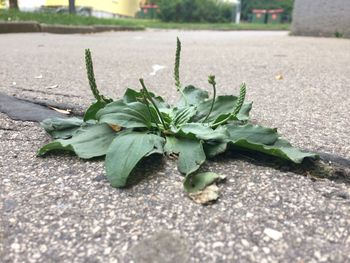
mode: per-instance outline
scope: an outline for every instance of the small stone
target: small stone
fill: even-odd
[[[92,229],[92,233],[94,234],[98,233],[101,229],[101,227],[100,226],[96,226],[96,227]]]
[[[247,212],[246,215],[247,218],[251,218],[255,215],[249,212]]]
[[[224,243],[220,242],[214,242],[212,246],[214,249],[220,247],[224,247]]]
[[[104,253],[105,255],[109,255],[111,253],[112,249],[111,247],[108,247],[104,249]]]
[[[271,238],[272,239],[276,241],[282,238],[283,235],[282,232],[280,232],[276,230],[269,228],[265,228],[264,230],[264,234]]]
[[[14,244],[11,244],[11,249],[16,250],[14,251],[19,251],[21,247],[20,248],[20,244],[16,243],[12,243]]]
[[[239,202],[237,203],[232,207],[237,208],[242,208],[244,206],[243,203]]]
[[[249,243],[246,239],[242,239],[241,242],[243,246],[248,247],[249,247],[250,244]]]
[[[263,250],[265,254],[269,254],[270,253],[270,249],[267,247],[263,247],[262,250]]]
[[[125,243],[121,250],[123,251],[127,251],[129,244],[127,243]]]
[[[43,244],[44,245],[40,245],[39,249],[41,253],[45,253],[47,250],[47,246]]]
[[[315,250],[314,255],[317,259],[320,259],[322,256],[320,252],[321,251],[316,251]]]

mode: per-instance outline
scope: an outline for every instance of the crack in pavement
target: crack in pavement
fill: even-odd
[[[67,118],[68,116],[48,108],[48,106],[52,106],[56,108],[60,108],[64,109],[71,108],[73,109],[77,107],[55,103],[54,101],[53,103],[46,101],[31,101],[28,99],[22,99],[11,96],[5,94],[0,92],[0,112],[4,113],[14,120],[25,121],[40,122],[45,119],[54,117]],[[82,113],[78,110],[74,110],[75,113]]]
[[[0,92],[0,111],[8,115],[12,120],[29,121],[40,122],[45,119],[54,117],[67,118],[73,116],[83,116],[83,111],[79,106],[59,103],[52,101],[46,101],[35,99],[24,99],[6,95],[6,94]],[[315,177],[326,178],[330,180],[337,181],[350,182],[350,160],[343,157],[327,153],[316,153],[320,155],[320,161],[319,165],[311,165],[309,170],[313,173],[310,174]],[[49,106],[61,109],[71,109],[73,114],[69,116],[60,113],[49,108]],[[4,128],[0,127],[0,130],[13,131],[17,131],[10,128]],[[303,169],[305,174],[307,169]]]
[[[81,96],[69,94],[59,93],[43,91],[37,90],[26,88],[15,86],[13,86],[13,88],[18,89],[23,91],[27,91],[32,92],[43,94],[59,96],[66,97],[70,97],[81,98]]]

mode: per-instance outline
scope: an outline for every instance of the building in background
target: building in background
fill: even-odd
[[[102,17],[134,17],[139,10],[140,6],[140,0],[76,0],[75,3],[76,7],[87,7],[91,8],[93,16]],[[45,0],[45,7],[54,7],[63,6],[68,7],[68,0]]]
[[[77,8],[81,7],[91,10],[91,15],[99,17],[135,17],[136,13],[140,10],[140,6],[143,0],[75,0],[75,4]],[[69,2],[68,0],[18,0],[19,7],[21,11],[34,11],[40,9],[41,7],[52,8],[68,8]],[[0,1],[0,8],[9,8],[8,0]]]
[[[331,36],[336,37],[345,37],[350,38],[350,0],[317,0],[319,1],[311,0],[295,0],[293,14],[292,33],[295,35],[326,36],[327,37]]]
[[[18,0],[18,4],[22,11],[31,11],[36,10],[45,4],[45,0]],[[7,0],[0,0],[0,8],[8,8],[9,6],[9,1]]]

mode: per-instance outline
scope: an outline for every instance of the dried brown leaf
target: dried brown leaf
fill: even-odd
[[[47,107],[49,108],[56,111],[57,112],[61,113],[62,114],[69,115],[71,114],[71,110],[69,109],[64,110],[62,109],[57,108],[50,106]]]
[[[207,204],[211,203],[215,201],[219,198],[219,188],[214,184],[212,184],[205,188],[204,190],[193,193],[189,193],[189,197],[195,202],[199,204]]]

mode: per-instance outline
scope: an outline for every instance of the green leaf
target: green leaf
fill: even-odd
[[[197,88],[193,86],[187,86],[182,90],[182,94],[186,97],[184,99],[183,95],[178,103],[178,107],[191,106],[191,105],[195,106],[202,102],[209,97],[208,92],[204,90]],[[187,101],[187,105],[186,103]]]
[[[173,112],[172,113],[172,120],[171,124],[176,127],[188,122],[196,113],[196,108],[193,106],[190,106],[177,109],[179,108],[174,108]]]
[[[181,137],[192,139],[198,139],[207,141],[210,140],[219,141],[223,141],[227,139],[229,134],[228,133],[226,129],[227,128],[219,128],[215,130],[201,123],[186,123],[180,127],[176,134]]]
[[[84,123],[82,119],[74,117],[72,118],[60,118],[54,117],[56,118],[51,118],[43,120],[40,124],[45,130],[51,136],[55,139],[66,139],[72,137],[73,135]]]
[[[102,100],[101,101],[97,101],[90,106],[86,111],[84,115],[84,120],[85,122],[89,120],[96,120],[96,115],[99,110],[104,108],[107,104],[108,103]]]
[[[205,122],[211,123],[218,122],[226,118],[230,114],[231,114],[235,107],[239,99],[235,96],[228,95],[224,96],[218,96],[214,103],[213,109],[210,115]],[[197,109],[197,113],[192,120],[194,122],[202,122],[209,112],[212,104],[212,99],[203,102],[198,105]],[[245,102],[237,115],[235,119],[244,121],[249,119],[249,113],[252,107],[252,102]]]
[[[225,152],[227,149],[227,143],[225,142],[208,142],[210,143],[205,143],[203,147],[204,147],[205,155],[206,153],[207,158],[212,158],[220,154]]]
[[[120,126],[126,128],[142,128],[140,127],[150,128],[152,125],[152,118],[148,109],[146,105],[140,102],[136,102],[126,103],[122,101],[117,101],[109,104],[104,108],[97,112],[96,116],[100,123],[106,123]],[[153,116],[157,116],[155,110]],[[150,108],[154,110],[151,106]]]
[[[202,173],[199,173],[187,175],[184,182],[184,188],[186,192],[191,193],[195,193],[203,190],[208,186],[212,184],[216,181],[222,178],[220,175],[212,172],[206,172]]]
[[[126,103],[137,102],[143,102],[143,96],[141,91],[136,91],[132,89],[128,88],[125,92],[123,97],[123,101]],[[163,110],[166,112],[168,112],[170,107],[169,104],[167,104],[161,96],[156,96],[154,93],[150,92],[149,93],[149,94],[161,112],[163,112]]]
[[[202,141],[197,140],[185,139],[179,139],[169,135],[166,139],[166,143],[164,148],[165,152],[169,154],[174,153],[179,155],[178,164],[178,169],[180,173],[187,175],[192,173],[199,169],[199,168],[205,161],[206,157],[203,148]]]
[[[298,149],[293,147],[289,142],[283,139],[280,139],[276,129],[272,129],[250,124],[244,125],[239,125],[231,124],[226,126],[230,136],[230,143],[239,148],[247,150],[260,152],[294,162],[295,163],[301,163],[305,157],[313,158],[314,159],[319,157],[316,154],[312,153],[303,152]]]
[[[141,102],[143,101],[143,97],[141,92],[135,90],[130,88],[127,88],[123,96],[123,101],[126,103],[137,102],[137,101]]]
[[[282,159],[291,161],[295,163],[301,163],[306,158],[317,159],[318,155],[313,153],[303,152],[298,149],[293,147],[288,141],[282,139],[278,139],[273,145],[266,145],[257,143],[253,143],[243,139],[237,141],[233,143],[233,145],[246,150],[261,152],[265,154],[277,157]]]
[[[279,136],[276,130],[276,129],[267,128],[262,126],[249,124],[243,125],[233,124],[230,124],[226,125],[230,140],[233,142],[243,139],[253,143],[265,144],[266,145],[273,144],[277,140]]]
[[[64,140],[65,139],[58,139],[42,147],[38,152],[38,156],[43,156],[48,152],[54,150],[62,150],[71,151],[81,158],[85,159],[89,159],[95,157],[102,156],[106,154],[109,146],[113,140],[117,135],[107,124],[96,124],[96,125],[85,127],[80,129],[72,138]]]
[[[156,153],[163,154],[163,148],[164,140],[162,137],[152,134],[143,133],[139,132],[130,132],[117,137],[112,143],[109,148],[106,157],[106,167],[107,177],[109,181],[113,187],[122,187],[126,185],[128,177],[129,177],[131,172],[137,164],[142,158],[150,155]]]

